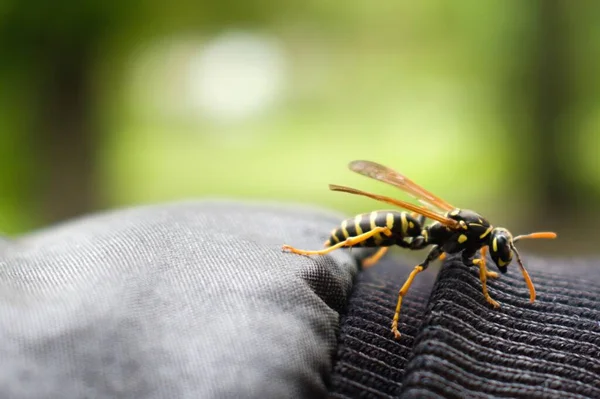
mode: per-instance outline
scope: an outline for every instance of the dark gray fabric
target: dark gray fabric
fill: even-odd
[[[348,251],[336,251],[329,257],[308,258],[281,252],[282,243],[308,248],[319,248],[331,228],[339,223],[341,216],[314,210],[210,201],[140,207],[88,217],[15,239],[0,250],[0,398],[293,398],[325,396],[335,346],[340,312],[345,303],[358,268]]]
[[[483,297],[478,267],[464,265],[460,255],[449,256],[439,271],[437,262],[416,278],[404,301],[400,322],[401,340],[392,339],[389,327],[396,301],[396,293],[415,264],[389,257],[376,266],[361,273],[354,285],[353,292],[341,317],[340,342],[332,375],[331,397],[343,399],[360,398],[518,398],[531,399],[600,398],[600,287],[600,261],[596,259],[542,258],[531,255],[526,247],[543,246],[543,241],[522,243],[521,254],[537,290],[536,302],[529,303],[529,292],[517,265],[513,263],[506,274],[487,281],[491,296],[502,304],[499,309],[492,308]],[[496,268],[488,256],[490,270]],[[550,245],[560,245],[560,239]]]

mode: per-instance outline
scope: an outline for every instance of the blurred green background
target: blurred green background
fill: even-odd
[[[592,1],[458,1],[345,1],[182,1],[175,3],[152,0],[75,2],[63,0],[41,4],[2,0],[0,7],[0,224],[5,234],[17,234],[99,210],[139,204],[203,197],[271,200],[320,205],[350,214],[383,207],[368,199],[328,191],[327,183],[338,183],[406,199],[400,191],[349,172],[346,166],[352,159],[370,159],[393,167],[457,206],[475,209],[516,234],[537,230],[559,231],[559,242],[526,244],[531,251],[561,253],[596,252],[596,227],[600,219],[600,164],[597,157],[600,146],[600,3]]]

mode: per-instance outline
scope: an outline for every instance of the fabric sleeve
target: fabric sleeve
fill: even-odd
[[[337,251],[329,256],[312,258],[281,252],[283,243],[310,249],[321,248],[328,232],[339,223],[341,216],[317,210],[255,204],[212,201],[139,207],[86,217],[7,241],[0,252],[0,392],[2,398],[311,398],[326,397],[339,324],[339,313],[344,306],[358,270],[355,258],[360,252]]]

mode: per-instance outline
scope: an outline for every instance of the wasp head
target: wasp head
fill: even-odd
[[[510,263],[512,259],[513,253],[516,255],[517,261],[530,292],[530,301],[534,302],[536,295],[535,289],[528,273],[524,266],[519,254],[515,246],[516,242],[522,239],[552,239],[556,238],[556,233],[550,232],[542,232],[532,233],[524,235],[520,235],[514,238],[509,231],[503,228],[494,228],[490,235],[490,240],[488,244],[491,256],[501,273],[506,273],[507,267]]]

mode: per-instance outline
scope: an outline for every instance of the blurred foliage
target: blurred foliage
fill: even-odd
[[[600,83],[595,73],[600,65],[600,5],[591,1],[503,2],[384,1],[376,4],[360,0],[344,2],[184,1],[173,4],[153,0],[75,2],[64,0],[37,6],[11,0],[0,4],[0,189],[0,221],[5,232],[18,233],[94,210],[144,203],[209,196],[299,202],[331,207],[346,213],[369,211],[381,204],[326,190],[329,182],[400,196],[399,191],[348,172],[346,165],[351,159],[370,159],[390,165],[456,205],[473,208],[517,231],[558,229],[565,244],[558,252],[583,248],[590,230],[581,226],[600,219],[596,204],[600,198],[599,127]],[[225,117],[244,105],[255,111]]]

